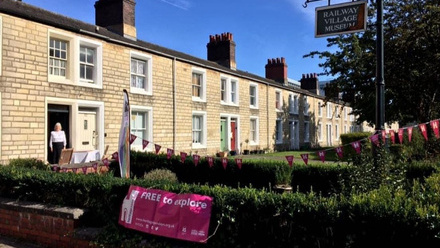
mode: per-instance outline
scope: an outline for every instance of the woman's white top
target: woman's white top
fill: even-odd
[[[66,139],[65,132],[63,131],[51,131],[50,141],[49,144],[51,149],[52,147],[52,143],[55,142],[63,142],[65,148],[66,144]]]

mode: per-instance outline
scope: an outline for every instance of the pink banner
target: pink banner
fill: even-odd
[[[390,138],[390,139],[393,145],[394,143],[395,145],[395,134],[394,130],[389,130]]]
[[[438,138],[436,139],[440,138],[439,129],[439,120],[434,120],[430,122],[431,128],[432,128],[436,138]]]
[[[342,146],[340,147],[336,147],[335,149],[337,154],[340,159],[343,159],[343,147]]]
[[[63,168],[62,170],[65,174],[67,172],[67,168]]]
[[[408,134],[408,139],[410,143],[412,138],[413,127],[409,127],[407,128]]]
[[[77,168],[72,168],[72,170],[76,175],[77,171]]]
[[[119,158],[118,153],[119,152],[114,152],[112,155],[112,159],[118,160],[118,156]]]
[[[309,154],[300,154],[301,157],[306,165],[308,165]]]
[[[236,158],[235,160],[236,164],[241,171],[242,165],[242,159],[240,158]]]
[[[287,160],[290,167],[292,167],[294,156],[292,155],[288,156],[285,156],[286,160]]]
[[[377,134],[375,135],[370,136],[370,138],[371,142],[377,146],[381,145],[379,143],[379,135]]]
[[[84,174],[87,174],[87,167],[82,167],[82,170]]]
[[[424,123],[420,124],[419,125],[420,131],[421,131],[426,141],[428,140],[426,126],[426,124]]]
[[[356,141],[351,143],[352,146],[355,150],[357,154],[360,154],[361,152],[361,146],[360,141]]]
[[[104,165],[104,166],[108,167],[109,166],[109,162],[108,158],[104,158],[102,161]]]
[[[193,154],[193,159],[195,166],[197,166],[200,159],[200,156],[196,154]]]
[[[206,157],[206,158],[208,161],[209,167],[213,167],[214,164],[213,157]]]
[[[174,152],[174,150],[169,148],[167,148],[167,159],[170,159]]]
[[[188,154],[184,152],[180,152],[181,162],[184,163],[186,159],[187,155]]]
[[[98,164],[99,163],[93,163],[92,166],[96,174],[97,171],[98,165]]]
[[[158,154],[161,148],[161,146],[157,144],[155,144],[155,150],[156,154]]]
[[[172,238],[185,240],[195,242],[206,243],[208,235],[212,204],[212,197],[195,194],[177,194],[166,191],[154,189],[148,189],[131,185],[127,195],[122,204],[119,219],[119,224],[125,227],[147,233]]]
[[[223,158],[221,159],[223,167],[226,171],[228,160],[227,158]]]
[[[144,149],[148,146],[149,142],[150,141],[144,140],[142,142],[143,149]]]
[[[404,129],[402,128],[401,127],[398,131],[398,133],[399,143],[402,144],[403,142],[403,135]]]
[[[323,151],[318,151],[318,153],[317,151],[318,155],[323,163],[325,162],[325,153],[327,152]]]
[[[381,131],[382,135],[382,140],[384,144],[386,141],[386,130],[383,130]]]
[[[133,134],[130,134],[130,141],[129,139],[130,145],[136,140],[137,136]]]

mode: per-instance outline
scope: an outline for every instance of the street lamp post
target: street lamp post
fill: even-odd
[[[377,0],[377,26],[376,49],[377,49],[376,54],[377,63],[376,70],[376,120],[375,127],[376,133],[380,132],[380,131],[385,129],[384,125],[385,121],[385,92],[384,69],[384,49],[383,26],[383,0]]]

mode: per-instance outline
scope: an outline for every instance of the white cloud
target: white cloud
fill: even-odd
[[[161,1],[168,4],[181,9],[183,10],[187,10],[189,9],[191,5],[189,1],[185,0],[159,0]]]

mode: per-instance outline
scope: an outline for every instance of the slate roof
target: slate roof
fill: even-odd
[[[184,61],[188,63],[205,67],[252,80],[258,82],[268,84],[275,87],[282,88],[320,98],[322,97],[305,90],[285,86],[270,79],[264,78],[248,72],[239,70],[233,70],[211,61],[206,60],[183,53],[141,40],[133,40],[112,32],[104,28],[74,19],[52,12],[43,9],[20,1],[12,0],[0,0],[0,12],[13,16],[69,31],[86,35],[90,35],[108,42],[121,44],[149,52],[155,54],[159,54],[166,57],[175,58],[180,61]]]

